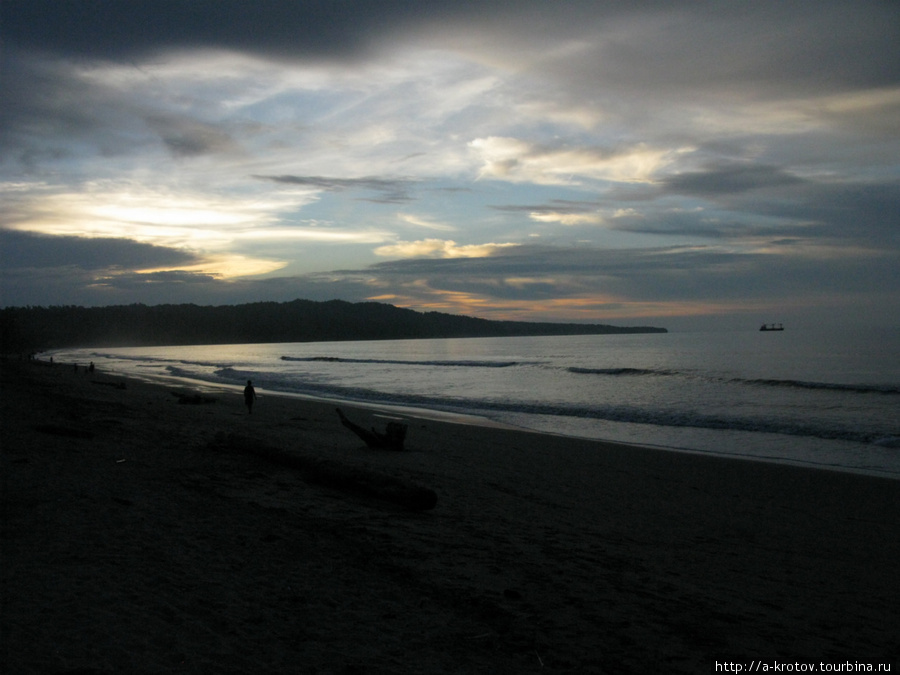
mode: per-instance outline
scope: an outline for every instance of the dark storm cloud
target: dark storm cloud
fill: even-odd
[[[597,29],[602,38],[584,58],[549,60],[545,69],[565,82],[604,84],[617,92],[641,92],[646,104],[689,90],[752,100],[777,95],[807,95],[819,91],[841,91],[888,86],[900,81],[900,64],[893,49],[900,24],[900,4],[876,0],[857,3],[838,0],[817,3],[813,12],[805,1],[779,2],[673,2],[661,7],[649,7],[636,3],[621,3],[629,11],[605,16],[603,10],[595,17],[581,17],[583,26]],[[613,3],[601,3],[607,11]]]
[[[740,242],[750,240],[758,241],[765,240],[771,244],[788,245],[793,242],[807,242],[809,238],[823,233],[823,228],[819,225],[792,223],[765,224],[754,222],[749,218],[742,220],[734,216],[730,218],[712,218],[704,213],[665,212],[651,215],[623,216],[615,219],[612,228],[619,231],[651,235],[671,236],[730,242]]]
[[[866,244],[900,250],[900,231],[898,227],[898,206],[900,202],[900,181],[891,182],[853,183],[808,183],[791,199],[758,201],[739,199],[733,206],[764,215],[792,219],[800,222],[813,222],[822,224],[824,233],[831,237],[852,239]]]
[[[754,165],[725,165],[711,167],[702,171],[682,173],[662,181],[663,189],[682,194],[700,196],[711,196],[746,192],[763,188],[784,187],[798,184],[804,181],[779,167]]]
[[[853,245],[900,251],[900,238],[897,226],[897,210],[900,203],[900,182],[831,182],[795,179],[784,171],[768,169],[735,174],[716,172],[693,174],[666,181],[664,192],[667,196],[683,194],[705,197],[710,201],[706,209],[692,212],[660,212],[616,219],[613,227],[625,231],[661,234],[694,235],[721,237],[799,237],[808,241],[813,236],[820,245]]]
[[[37,235],[30,233],[0,230],[0,306],[78,304],[98,305],[113,302],[133,302],[125,296],[110,296],[108,290],[117,287],[108,280],[121,275],[123,281],[148,275],[133,274],[133,270],[163,266],[187,265],[198,261],[192,253],[177,249],[135,242],[127,239]],[[172,277],[151,276],[151,280],[168,281],[157,286],[166,291],[153,299],[157,302],[167,302],[166,294],[175,291]]]
[[[199,261],[192,253],[177,249],[137,242],[128,239],[41,235],[24,232],[0,230],[0,249],[2,253],[2,266],[5,270],[60,268],[77,268],[83,270],[96,270],[112,268],[123,269],[137,269],[157,266],[193,264]]]
[[[789,0],[773,2],[654,2],[628,3],[585,0],[566,2],[563,11],[540,0],[319,0],[273,0],[255,3],[244,0],[69,0],[4,0],[0,8],[6,39],[13,45],[60,54],[126,61],[164,50],[213,47],[291,57],[352,58],[424,29],[439,33],[456,29],[489,51],[494,47],[506,50],[536,48],[565,36],[576,38],[599,29],[606,37],[598,51],[579,61],[550,60],[548,68],[560,66],[566,76],[590,81],[596,76],[627,87],[703,85],[728,86],[729,81],[786,82],[809,88],[845,83],[854,87],[877,87],[900,79],[900,64],[892,47],[900,17],[897,3],[874,0],[821,0],[812,12],[808,2]],[[496,36],[492,42],[479,39],[482,32]]]
[[[278,57],[305,57],[343,59],[361,56],[385,36],[404,32],[419,24],[445,22],[467,17],[486,20],[504,10],[503,3],[436,0],[273,0],[257,3],[240,0],[112,0],[59,2],[55,0],[4,0],[2,17],[6,32],[16,44],[31,49],[78,56],[126,61],[173,49],[222,48],[266,54]]]
[[[412,185],[413,181],[402,179],[385,179],[373,177],[349,178],[351,179],[319,176],[297,176],[291,175],[271,176],[257,175],[253,178],[284,184],[304,186],[331,192],[341,192],[347,190],[366,190],[381,193],[380,197],[366,200],[381,203],[400,203],[413,200],[407,189]]]
[[[543,2],[524,0],[511,9],[508,2],[476,0],[279,0],[256,3],[239,0],[106,0],[60,2],[56,0],[4,0],[2,11],[4,30],[16,44],[37,50],[126,61],[159,51],[171,49],[216,47],[289,56],[342,57],[361,53],[380,38],[405,32],[417,25],[475,21],[488,22],[506,14],[516,18],[526,14],[538,17]],[[570,11],[578,11],[578,3],[571,3]]]

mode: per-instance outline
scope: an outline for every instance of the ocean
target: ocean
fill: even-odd
[[[434,416],[476,423],[508,425],[542,432],[657,447],[674,451],[703,453],[851,471],[900,479],[900,329],[819,332],[788,329],[782,332],[714,332],[546,337],[446,339],[79,349],[53,352],[58,361],[95,364],[99,370],[154,380],[190,381],[196,386],[241,388],[251,378],[263,405],[267,394],[286,394],[377,406],[413,416]]]

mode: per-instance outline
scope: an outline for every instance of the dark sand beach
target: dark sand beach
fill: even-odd
[[[202,393],[212,402],[184,403],[173,392],[194,393],[177,386],[153,385],[59,364],[8,361],[2,364],[2,607],[2,673],[590,673],[711,672],[715,660],[896,662],[900,657],[900,481],[738,460],[707,457],[445,422],[410,418],[406,453],[369,450],[340,423],[333,405],[261,394],[251,417],[239,393]],[[358,489],[369,481],[426,488],[438,496],[434,509],[412,510],[376,491]],[[347,406],[342,408],[355,422],[383,427],[387,419]],[[298,457],[295,466],[253,453],[255,447]],[[309,467],[327,466],[337,480],[315,480]]]

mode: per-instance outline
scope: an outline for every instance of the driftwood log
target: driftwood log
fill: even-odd
[[[402,451],[404,448],[404,444],[407,431],[407,425],[396,422],[389,422],[384,433],[380,433],[373,428],[368,430],[355,424],[346,417],[339,407],[336,411],[342,424],[353,432],[364,441],[367,446],[374,449],[382,449]]]
[[[413,511],[431,510],[436,506],[437,496],[434,491],[411,482],[362,468],[349,466],[335,461],[301,456],[270,446],[262,445],[248,437],[233,434],[217,439],[215,443],[220,448],[252,454],[266,459],[274,463],[299,470],[304,480],[309,483],[340,490],[345,492],[387,501]]]

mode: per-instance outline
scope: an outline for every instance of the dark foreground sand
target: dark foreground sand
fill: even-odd
[[[238,394],[215,394],[215,403],[180,405],[171,388],[129,381],[123,390],[112,375],[73,373],[71,366],[6,362],[2,368],[2,664],[2,673],[710,673],[716,657],[789,661],[845,658],[855,663],[900,659],[900,481],[674,453],[433,421],[411,420],[406,454],[368,450],[338,422],[333,406],[263,395],[249,417]],[[303,471],[269,461],[223,443],[229,433],[311,460],[325,458],[356,471],[375,471],[434,490],[439,499],[433,510],[411,511],[384,499],[310,481]],[[347,407],[348,416],[367,425],[386,421]]]

